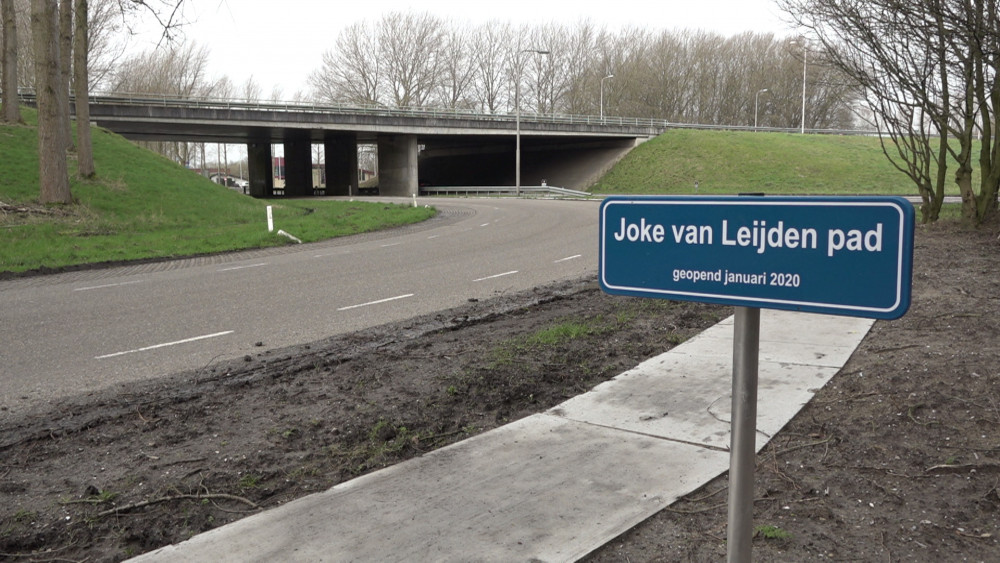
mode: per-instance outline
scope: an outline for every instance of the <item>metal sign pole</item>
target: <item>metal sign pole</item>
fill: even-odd
[[[727,563],[749,563],[752,558],[753,512],[758,374],[760,321],[760,309],[740,306],[735,308],[730,456],[727,545]]]

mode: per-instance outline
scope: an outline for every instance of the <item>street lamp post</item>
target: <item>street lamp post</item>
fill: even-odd
[[[515,78],[515,118],[516,124],[515,173],[515,193],[518,198],[521,194],[521,182],[520,178],[521,164],[520,133],[519,89],[521,72],[520,55],[527,53],[533,53],[541,55],[547,55],[551,52],[547,50],[531,49],[525,49],[518,52],[518,63],[517,74]]]
[[[806,101],[807,70],[809,45],[804,39],[790,41],[792,42],[789,43],[801,45],[803,49],[803,67],[802,90],[801,130],[801,133],[804,134],[805,130]]]
[[[604,120],[604,108],[603,104],[604,92],[604,81],[608,79],[615,77],[613,74],[609,74],[601,79],[600,88],[600,117],[603,124]]]
[[[755,98],[754,124],[754,131],[756,131],[758,126],[758,116],[759,98],[759,94],[768,92],[768,88],[764,88],[757,91]]]
[[[802,106],[801,129],[801,133],[804,134],[805,130],[806,95],[807,65],[808,49],[808,45],[803,45],[803,70],[802,93]]]

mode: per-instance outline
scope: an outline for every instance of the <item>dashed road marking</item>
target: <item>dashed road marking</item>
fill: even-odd
[[[339,256],[346,255],[352,252],[348,250],[342,250],[342,251],[313,255],[313,258],[320,258],[334,256]]]
[[[194,337],[176,341],[148,346],[131,350],[96,356],[95,359],[103,359],[152,350],[207,339],[233,334],[233,330],[210,334]]]
[[[238,270],[252,268],[260,267],[268,265],[268,263],[257,263],[255,264],[236,266],[230,267],[217,270],[218,272],[222,272]]]
[[[414,294],[407,294],[384,299],[349,306],[343,307],[336,309],[338,311],[344,311],[388,302],[408,298],[414,296]]]
[[[515,271],[511,271],[499,274],[489,276],[473,280],[471,281],[476,282],[483,281],[502,277],[519,273],[516,269]]]
[[[115,283],[93,286],[74,288],[73,291],[85,291],[117,287],[134,284],[140,283],[144,280],[137,280],[133,281],[129,281],[125,282]]]

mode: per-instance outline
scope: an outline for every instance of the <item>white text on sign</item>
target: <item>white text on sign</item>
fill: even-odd
[[[770,227],[764,220],[754,220],[750,225],[730,225],[728,220],[722,220],[720,245],[727,246],[754,248],[757,254],[762,254],[771,248],[817,250],[820,238],[816,229],[787,227],[783,220]],[[856,251],[881,252],[883,248],[883,223],[878,223],[871,229],[829,229],[826,238],[826,252],[829,257],[840,251]],[[617,242],[666,243],[668,230],[664,225],[650,222],[643,217],[636,223],[629,223],[623,216],[618,231],[613,233],[613,237]],[[675,244],[698,245],[713,245],[715,240],[713,227],[709,225],[670,225],[669,232]]]

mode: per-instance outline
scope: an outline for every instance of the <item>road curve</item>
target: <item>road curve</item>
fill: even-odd
[[[0,293],[0,413],[20,413],[56,399],[90,392],[121,383],[153,378],[271,349],[315,341],[326,337],[449,308],[467,302],[592,273],[597,269],[598,202],[592,201],[486,199],[422,200],[441,209],[439,217],[418,225],[311,244],[190,259],[1,281]]]

